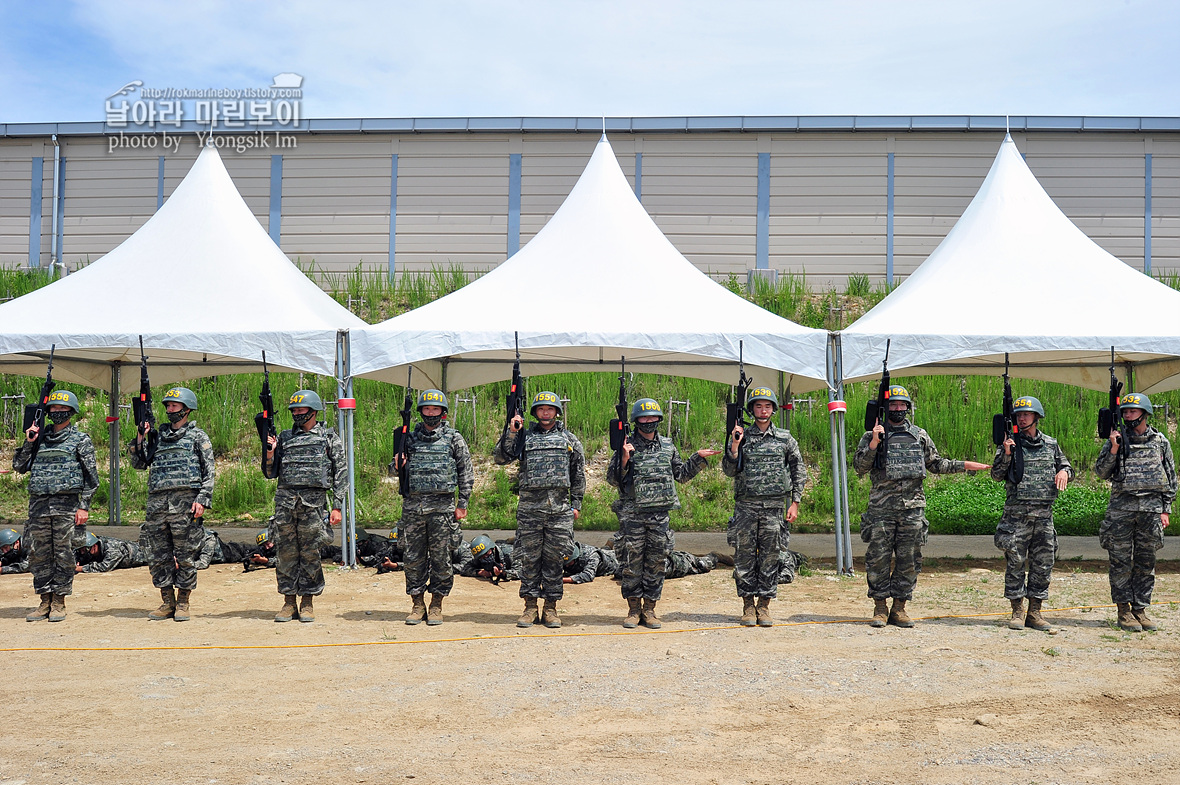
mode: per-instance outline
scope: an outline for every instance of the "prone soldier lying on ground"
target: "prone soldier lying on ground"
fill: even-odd
[[[261,569],[272,569],[277,567],[277,554],[274,540],[269,529],[263,529],[258,532],[255,539],[256,545],[246,553],[242,560],[245,572]]]
[[[486,578],[497,584],[502,580],[519,580],[519,573],[513,558],[514,545],[503,541],[492,542],[486,535],[479,535],[471,542],[469,550],[472,557],[467,563],[458,568],[459,574],[466,577]]]
[[[82,547],[75,549],[76,566],[75,571],[79,573],[102,573],[120,569],[128,569],[146,566],[148,562],[138,543],[110,537],[98,536],[88,532],[85,536]]]
[[[252,549],[246,544],[223,540],[216,531],[207,527],[203,527],[203,539],[201,547],[194,565],[197,570],[203,570],[214,564],[229,564],[241,562],[246,558]]]
[[[18,534],[13,528],[0,531],[0,574],[20,574],[29,572],[29,552],[32,541],[28,532],[28,526],[26,525],[23,536]]]
[[[573,545],[573,552],[566,558],[563,568],[564,573],[563,582],[569,584],[580,584],[592,582],[596,577],[615,576],[621,569],[619,561],[614,551],[580,543],[575,541]]]

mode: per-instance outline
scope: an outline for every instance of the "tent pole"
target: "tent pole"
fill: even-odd
[[[351,431],[353,408],[341,408],[338,402],[337,411],[337,422],[339,433],[344,442],[348,485],[344,507],[342,511],[341,533],[342,539],[341,548],[343,565],[350,568],[356,568],[355,549],[354,459],[353,450],[354,444]],[[340,329],[337,334],[336,347],[336,356],[337,392],[338,400],[351,398],[351,379],[349,375],[350,362],[349,351],[349,331]]]
[[[119,410],[120,361],[113,361],[111,365],[111,381],[107,421],[109,429],[109,448],[108,525],[121,525],[120,445]]]
[[[792,397],[790,385],[786,380],[786,374],[780,370],[778,374],[779,378],[778,390],[780,397],[780,411],[782,415],[780,418],[780,424],[789,431],[792,420],[793,409],[791,405]],[[785,420],[785,425],[781,422]]]
[[[838,410],[837,414],[838,430],[838,465],[840,476],[842,509],[844,526],[843,532],[844,542],[843,550],[845,559],[843,573],[849,575],[853,575],[853,562],[851,532],[851,518],[849,504],[849,496],[846,427],[845,428],[846,410]],[[837,393],[840,400],[845,400],[845,390],[843,378],[842,343],[839,333],[834,336],[835,346],[835,365],[837,385]]]
[[[835,385],[835,346],[836,338],[834,334],[830,334],[826,354],[826,367],[829,392],[829,401],[833,494],[833,507],[837,572],[843,575],[844,565],[842,519],[841,487],[839,465],[838,427],[836,421],[836,412],[833,404],[838,400],[837,389]]]

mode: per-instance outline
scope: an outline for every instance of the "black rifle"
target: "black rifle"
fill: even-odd
[[[1004,388],[1003,396],[1002,413],[993,416],[992,431],[993,443],[997,446],[1002,446],[1005,440],[1009,437],[1015,442],[1007,474],[1007,480],[1017,485],[1022,481],[1024,474],[1024,457],[1022,447],[1022,440],[1013,411],[1013,398],[1009,374],[1009,355],[1005,352],[1005,368],[1003,376]]]
[[[394,456],[389,468],[391,473],[397,472],[399,487],[399,494],[403,497],[408,496],[409,488],[408,461],[407,446],[413,409],[413,400],[411,384],[412,378],[412,365],[408,368],[406,390],[401,414],[402,424],[394,431]]]
[[[506,401],[506,422],[511,423],[512,419],[518,415],[522,417],[522,431],[523,427],[524,401],[524,388],[523,381],[520,371],[520,358],[518,334],[514,332],[515,350],[515,360],[513,366],[510,388]],[[520,458],[523,452],[524,439],[518,438],[512,457]]]
[[[1113,429],[1118,431],[1119,451],[1116,455],[1116,469],[1111,478],[1117,481],[1122,481],[1125,477],[1125,466],[1128,441],[1126,431],[1119,408],[1120,395],[1124,384],[1118,380],[1115,374],[1115,348],[1111,346],[1110,383],[1108,405],[1099,411],[1098,424],[1098,431],[1100,438],[1108,439]]]
[[[263,410],[256,414],[254,419],[261,445],[262,456],[261,465],[264,472],[266,465],[266,455],[269,450],[269,437],[277,437],[277,431],[275,425],[275,410],[269,382],[269,374],[264,350],[262,356],[264,375],[264,380],[259,398]]]
[[[743,433],[746,426],[745,410],[747,391],[753,380],[747,377],[744,370],[743,342],[739,340],[739,381],[734,390],[734,401],[726,405],[726,431],[727,439],[737,425],[741,425]],[[739,446],[737,460],[737,469],[739,473],[744,467],[744,450],[745,440],[743,434],[743,439]]]
[[[621,365],[618,398],[615,408],[616,418],[610,421],[608,438],[610,448],[619,461],[620,472],[619,483],[621,489],[625,483],[624,472],[622,466],[622,453],[629,434],[629,422],[625,380],[626,376],[625,367],[625,357],[621,357]]]
[[[48,407],[49,398],[56,384],[52,379],[53,359],[55,351],[55,343],[51,347],[45,381],[41,388],[37,401],[31,404],[27,404],[24,409],[24,429],[26,433],[35,425],[38,429],[37,437],[32,444],[30,460],[34,459],[45,437],[45,423]],[[31,544],[21,543],[27,548]]]
[[[874,462],[874,468],[883,469],[886,464],[888,445],[888,429],[887,425],[889,392],[891,384],[888,368],[888,357],[891,339],[887,339],[887,343],[881,379],[876,400],[870,400],[867,405],[865,419],[865,430],[870,432],[880,423],[885,429],[880,439]]]
[[[142,336],[139,336],[141,359],[140,393],[132,400],[132,411],[137,435],[135,452],[143,463],[150,465],[153,461],[157,451],[159,440],[159,433],[155,426],[155,419],[152,409],[152,399],[148,368],[147,357],[144,352]],[[143,426],[146,422],[148,426],[147,434],[143,435]]]

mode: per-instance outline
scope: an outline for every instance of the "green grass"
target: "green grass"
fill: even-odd
[[[202,404],[194,420],[212,436],[219,475],[211,521],[260,521],[271,513],[274,485],[258,471],[259,449],[252,419],[258,409],[261,375],[208,377],[191,383]],[[1096,414],[1105,394],[1059,384],[1018,381],[1014,392],[1037,396],[1047,408],[1044,430],[1058,439],[1077,472],[1077,481],[1057,500],[1055,515],[1059,534],[1093,535],[1104,513],[1108,490],[1091,472],[1101,444],[1096,435]],[[909,389],[918,404],[914,421],[928,431],[945,457],[991,462],[990,419],[1002,400],[1000,377],[894,377]],[[471,445],[477,464],[477,489],[469,512],[470,527],[512,528],[515,517],[514,468],[495,467],[489,459],[503,423],[506,383],[502,382],[452,392],[452,418]],[[405,391],[401,387],[368,380],[356,380],[356,473],[358,517],[365,524],[387,523],[400,518],[401,500],[385,472]],[[455,265],[401,275],[391,282],[383,270],[356,268],[347,274],[324,274],[311,262],[300,265],[306,274],[365,320],[375,322],[419,306],[465,285],[472,277]],[[849,320],[888,294],[886,286],[870,288],[868,278],[850,278],[845,292],[811,292],[804,276],[782,274],[774,285],[756,277],[751,292],[735,275],[722,282],[725,287],[787,318],[822,329]],[[526,380],[529,392],[549,389],[568,399],[567,424],[582,441],[594,475],[603,476],[607,457],[606,430],[618,392],[617,369],[606,372],[537,376]],[[650,396],[666,407],[670,398],[692,402],[674,436],[682,454],[703,447],[721,448],[727,385],[679,377],[637,374],[628,383],[628,400]],[[932,477],[926,484],[932,533],[992,534],[1002,509],[1003,487],[984,474]],[[791,430],[800,443],[811,475],[794,532],[830,532],[833,520],[829,422],[822,390],[810,415],[803,405],[791,417]],[[721,474],[716,457],[712,466],[678,489],[683,507],[672,514],[673,525],[680,530],[717,530],[723,528],[732,510],[732,483]],[[79,425],[94,439],[104,479],[108,453],[107,392],[70,387],[82,398],[83,412]],[[610,508],[615,491],[599,480],[591,483],[578,528],[611,530],[618,524]],[[327,402],[336,399],[335,379],[313,375],[272,374],[272,387],[277,400],[301,387],[315,389]],[[127,520],[141,519],[146,498],[145,478],[122,456],[122,505]],[[858,420],[877,383],[848,384],[847,448],[851,456],[861,435]],[[8,473],[0,475],[0,517],[21,518],[27,503],[24,478]],[[0,290],[17,296],[51,282],[47,273],[0,270]],[[868,501],[869,481],[849,470],[850,505],[854,529]],[[36,395],[41,381],[36,377],[0,376],[0,394]],[[0,438],[6,461],[15,448],[20,415],[13,401]],[[95,521],[105,521],[107,489],[105,478],[93,504]],[[1180,391],[1152,396],[1159,412],[1165,403],[1180,412]],[[129,416],[120,421],[120,443],[132,438]],[[1165,283],[1180,288],[1180,274],[1161,276]],[[1170,438],[1176,437],[1175,413],[1165,425]],[[471,403],[457,404],[457,396],[477,398],[473,416]],[[327,421],[334,424],[334,410],[329,406]]]

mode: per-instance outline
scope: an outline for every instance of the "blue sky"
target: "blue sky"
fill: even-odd
[[[0,122],[101,121],[104,99],[132,79],[151,87],[260,87],[281,71],[304,76],[304,117],[817,114],[990,114],[1174,116],[1180,114],[1180,3],[1160,0],[977,2],[879,0],[872,2],[548,2],[236,2],[142,3],[101,0],[83,3],[0,3]]]

